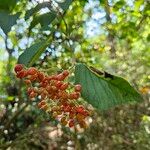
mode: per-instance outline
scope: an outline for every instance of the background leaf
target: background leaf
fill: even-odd
[[[10,31],[12,26],[17,23],[16,22],[16,21],[20,15],[20,13],[18,13],[14,15],[10,15],[6,12],[0,12],[0,26],[6,35],[9,31]]]
[[[120,77],[115,76],[108,74],[107,73],[107,77],[101,76],[87,67],[86,65],[82,64],[77,64],[75,70],[75,79],[76,83],[80,83],[82,86],[82,96],[84,99],[95,107],[99,109],[104,110],[116,105],[125,103],[130,102],[140,101],[143,99],[142,98],[138,92],[132,88],[132,86],[124,79]]]
[[[9,12],[14,8],[16,4],[19,0],[0,0],[0,10],[6,11]]]
[[[65,12],[67,10],[72,2],[72,0],[67,0],[62,3],[59,3],[57,2],[60,8],[61,7]]]
[[[38,5],[33,8],[32,8],[26,12],[25,17],[26,20],[30,18],[29,17],[35,14],[40,10],[43,8],[48,7],[52,6],[51,5],[51,3],[49,2],[42,2],[44,3],[39,3]]]
[[[56,13],[54,12],[50,12],[48,13],[47,13],[40,15],[34,17],[30,25],[29,30],[30,30],[34,27],[35,27],[39,22],[42,27],[47,27],[56,17]]]
[[[45,8],[45,7],[50,8],[52,7],[50,2],[46,2],[39,4],[35,7],[27,11],[26,15],[25,16],[26,19],[28,19],[32,14],[33,18],[33,19],[30,25],[29,30],[29,31],[33,28],[39,23],[42,27],[42,29],[46,28],[57,16],[57,13],[56,12],[51,10],[50,12],[40,15],[39,16],[38,11],[40,11],[40,9]],[[67,0],[61,3],[59,2],[57,2],[60,8],[64,10],[62,11],[66,11],[69,7],[72,2],[72,0]]]
[[[33,65],[35,61],[38,60],[38,59],[45,50],[49,43],[49,38],[46,42],[44,41],[36,43],[30,47],[25,50],[19,57],[18,59],[18,63],[23,64],[26,66],[28,66],[28,67],[32,65],[32,63]]]

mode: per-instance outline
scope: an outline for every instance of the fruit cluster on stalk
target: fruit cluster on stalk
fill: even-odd
[[[78,104],[78,100],[80,97],[81,90],[82,88],[80,84],[76,85],[72,85],[71,83],[67,82],[67,77],[69,76],[69,72],[68,70],[64,70],[64,71],[58,74],[50,75],[45,74],[34,67],[32,67],[25,69],[25,67],[21,64],[17,64],[14,69],[16,73],[16,77],[24,80],[25,83],[28,87],[27,91],[28,95],[31,100],[35,99],[37,97],[40,99],[37,104],[38,108],[43,110],[51,114],[53,118],[54,118],[60,121],[62,125],[67,126],[71,128],[77,126],[75,125],[80,125],[81,128],[86,128],[87,126],[85,120],[89,115],[89,111],[86,110],[83,105]]]

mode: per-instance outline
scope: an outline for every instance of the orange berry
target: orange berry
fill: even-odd
[[[65,120],[60,122],[62,123],[61,124],[64,126],[66,126],[68,122]]]
[[[64,91],[63,93],[62,91],[62,94],[60,98],[64,99],[64,100],[68,99],[68,93]]]
[[[45,99],[46,97],[46,93],[42,92],[44,93],[41,93],[41,99]]]
[[[39,103],[41,103],[41,105],[45,105],[46,104],[45,100],[43,100]]]
[[[29,87],[27,90],[28,94],[30,94],[33,90],[34,92],[33,88]]]
[[[44,88],[46,87],[48,83],[46,82],[42,82],[41,81],[40,86]]]
[[[57,111],[57,114],[60,115],[63,113],[61,111]]]
[[[63,82],[59,81],[58,80],[55,84],[56,87],[58,88],[62,86],[63,84]]]
[[[21,64],[16,64],[15,68],[14,69],[14,70],[16,73],[22,70],[23,69],[23,65]]]
[[[52,89],[50,85],[49,84],[46,88],[47,92],[50,93],[52,92]]]
[[[69,75],[69,71],[67,70],[65,70],[62,72],[63,76],[67,77]]]
[[[41,110],[42,105],[40,101],[38,104],[38,108],[40,108]]]
[[[83,120],[80,122],[79,123],[80,127],[85,129],[86,127],[87,129],[87,125],[85,121]]]
[[[69,117],[71,119],[73,119],[75,116],[75,114],[70,112]]]
[[[51,75],[50,77],[49,75],[49,80],[56,80],[57,79],[57,75]]]
[[[30,67],[27,72],[28,72],[28,75],[33,75],[37,73],[37,72],[36,68],[32,67]]]
[[[44,77],[44,74],[40,72],[38,74],[38,79],[41,81],[43,81]]]
[[[52,116],[55,118],[58,116],[57,112],[53,112]]]
[[[35,98],[37,95],[33,90],[29,95],[30,98]]]
[[[57,88],[54,86],[52,86],[51,89],[54,93],[55,92],[57,91]]]
[[[76,85],[75,86],[75,90],[76,92],[80,92],[82,88],[80,84]]]
[[[65,79],[65,76],[63,74],[59,74],[56,76],[56,80],[61,81]]]
[[[59,110],[59,107],[54,106],[52,109],[52,111],[56,111]]]
[[[66,120],[66,117],[62,117],[61,120],[61,122]]]
[[[69,83],[63,83],[65,84],[61,85],[59,89],[62,90],[66,90],[68,87]]]
[[[45,112],[48,108],[47,104],[43,105],[42,105],[41,109],[45,110]]]
[[[79,121],[83,121],[81,120],[85,119],[85,116],[81,114],[78,113],[76,116],[76,119]]]
[[[27,84],[25,85],[30,85],[31,83],[31,81],[29,80],[25,80],[23,81]]]
[[[74,99],[78,99],[80,97],[80,93],[78,92],[74,92],[70,94],[69,97],[71,100]]]
[[[29,79],[31,81],[35,81],[37,78],[37,74],[32,75]]]

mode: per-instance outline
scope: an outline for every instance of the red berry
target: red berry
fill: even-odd
[[[24,78],[26,74],[25,71],[26,70],[22,70],[18,72],[17,73],[16,77],[19,78]]]
[[[84,107],[82,106],[80,106],[76,108],[76,111],[79,113],[83,113],[84,111]]]
[[[23,65],[21,64],[17,64],[14,69],[16,73],[22,70],[23,69]]]
[[[74,126],[74,120],[73,119],[69,121],[69,126],[70,128]]]

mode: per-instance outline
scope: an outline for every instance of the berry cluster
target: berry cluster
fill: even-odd
[[[69,75],[69,71],[65,70],[61,73],[54,75],[47,75],[33,67],[27,69],[26,70],[22,64],[17,64],[14,69],[16,73],[17,78],[21,78],[20,79],[24,78],[24,81],[28,87],[28,88],[27,92],[31,100],[35,98],[36,97],[41,100],[37,104],[39,108],[48,112],[52,114],[53,117],[61,122],[61,124],[65,126],[74,127],[79,124],[81,128],[86,128],[87,124],[86,126],[85,118],[89,116],[89,112],[81,105],[78,104],[77,100],[79,99],[81,90],[81,85],[73,85],[70,83],[66,82],[66,79]]]

